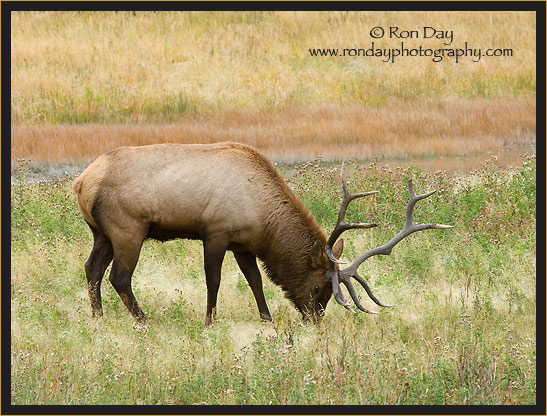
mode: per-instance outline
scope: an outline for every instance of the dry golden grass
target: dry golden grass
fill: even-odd
[[[320,106],[282,109],[278,111],[227,110],[207,119],[196,119],[187,115],[176,124],[160,125],[97,125],[13,126],[12,131],[12,158],[29,158],[37,162],[53,161],[58,162],[90,161],[102,153],[123,145],[141,145],[165,142],[188,143],[207,143],[231,140],[250,144],[260,149],[275,161],[293,161],[319,156],[329,159],[347,157],[368,158],[380,155],[403,156],[433,156],[499,150],[508,145],[526,143],[535,140],[536,120],[536,99],[476,99],[470,100],[426,101],[418,103],[393,101],[384,109],[368,109],[361,107]]]
[[[12,16],[12,121],[18,124],[107,122],[112,123],[156,123],[175,122],[185,114],[210,115],[227,109],[266,110],[287,107],[335,105],[380,108],[393,99],[446,99],[484,97],[535,97],[536,28],[534,12],[434,11],[414,12],[317,12],[15,12]],[[477,63],[468,58],[456,63],[451,59],[436,63],[427,57],[402,57],[394,63],[384,63],[378,58],[310,57],[309,48],[369,48],[373,40],[377,48],[400,48],[401,39],[372,39],[369,30],[378,25],[413,30],[428,26],[454,31],[454,42],[448,47],[463,48],[466,41],[470,48],[513,48],[513,56],[484,58]],[[405,47],[446,48],[443,39],[407,39]]]

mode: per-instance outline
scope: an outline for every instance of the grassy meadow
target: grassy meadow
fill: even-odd
[[[102,284],[104,317],[97,321],[91,317],[83,265],[92,247],[92,235],[79,214],[69,181],[26,185],[17,183],[26,177],[15,171],[12,189],[12,304],[12,404],[534,404],[536,399],[535,279],[536,231],[536,158],[527,157],[518,169],[501,169],[494,159],[468,177],[422,172],[418,167],[387,169],[375,165],[349,164],[350,190],[381,190],[377,198],[355,203],[348,211],[348,219],[379,222],[377,229],[346,232],[344,257],[349,260],[371,247],[385,243],[402,227],[408,195],[406,180],[413,177],[417,193],[437,188],[436,195],[416,205],[415,221],[454,224],[456,229],[422,231],[402,241],[391,256],[373,257],[360,268],[379,299],[396,305],[377,316],[347,311],[331,299],[321,326],[306,325],[278,287],[264,278],[265,295],[275,322],[261,324],[254,299],[231,253],[226,257],[219,296],[218,319],[212,328],[204,328],[206,294],[200,241],[145,242],[133,280],[134,291],[149,320],[146,326],[136,326],[106,277]],[[340,196],[339,169],[309,162],[283,174],[327,233],[334,225]],[[364,305],[377,309],[362,291]]]
[[[536,404],[536,162],[533,148],[536,138],[535,14],[531,12],[362,12],[13,12],[11,18],[11,404],[504,404]],[[379,299],[396,307],[381,310],[379,315],[353,314],[331,300],[321,325],[306,325],[279,288],[264,277],[264,292],[274,323],[261,323],[252,293],[231,253],[224,260],[216,324],[204,327],[206,292],[201,241],[145,242],[133,279],[133,291],[149,319],[146,325],[136,325],[105,275],[102,286],[104,317],[95,321],[91,316],[84,265],[92,246],[92,236],[77,207],[70,179],[36,182],[36,168],[57,172],[70,164],[80,171],[99,155],[119,146],[168,142],[207,143],[229,140],[251,144],[271,158],[328,235],[335,223],[340,199],[339,160],[346,159],[350,191],[380,190],[380,195],[350,205],[347,219],[379,223],[378,228],[344,233],[346,261],[391,239],[403,225],[408,193],[406,181],[412,177],[417,194],[437,188],[438,193],[415,206],[415,221],[451,224],[456,228],[415,233],[395,247],[392,256],[372,257],[359,269]],[[427,57],[402,57],[391,63],[368,57],[311,57],[309,48],[342,48],[399,48],[401,39],[372,39],[369,30],[377,25],[412,30],[430,26],[455,32],[451,46],[439,39],[406,39],[406,47],[511,48],[514,56],[434,61]],[[480,156],[490,160],[472,172],[447,173],[445,168],[428,170],[419,161]],[[522,158],[511,168],[496,158],[505,148]],[[388,158],[404,161],[405,168],[379,165]],[[364,307],[379,309],[360,291]]]
[[[535,141],[536,119],[536,99],[520,99],[504,98],[493,101],[485,99],[467,101],[411,103],[396,102],[390,108],[376,109],[365,109],[361,107],[326,109],[286,110],[268,114],[241,110],[219,115],[207,121],[189,120],[176,124],[158,125],[111,125],[107,124],[24,126],[12,128],[12,158],[29,158],[38,166],[51,163],[91,162],[99,155],[122,145],[141,145],[167,142],[190,143],[211,143],[230,140],[246,143],[258,148],[274,161],[304,161],[320,156],[327,160],[339,160],[346,157],[365,159],[384,156],[403,158],[426,158],[495,152],[501,149],[530,146]]]
[[[12,15],[12,120],[17,123],[77,124],[95,122],[127,123],[176,122],[182,114],[206,115],[233,108],[269,110],[287,106],[348,105],[356,104],[367,107],[379,107],[394,99],[405,99],[535,97],[535,16],[533,12],[439,12],[158,12],[17,12]],[[513,48],[513,57],[486,57],[475,63],[469,58],[457,63],[448,61],[437,63],[426,57],[404,57],[392,64],[369,58],[311,57],[308,49],[313,48],[368,48],[373,40],[379,48],[400,46],[401,39],[372,39],[369,30],[379,24],[419,30],[425,25],[454,31],[454,40],[450,47],[463,48],[466,41],[471,48]],[[407,39],[407,47],[446,47],[444,39]]]
[[[529,142],[535,135],[535,45],[536,29],[534,12],[361,12],[14,12],[12,16],[12,158],[30,157],[37,162],[83,160],[88,162],[104,152],[121,145],[162,142],[203,143],[232,140],[254,145],[276,160],[306,161],[317,155],[337,160],[348,154],[360,158],[389,154],[405,157],[494,151],[509,145]],[[401,38],[372,39],[369,29],[381,24],[386,30],[391,26],[420,31],[424,25],[453,31],[453,43],[434,38],[405,39],[405,48],[464,48],[512,48],[513,57],[484,57],[476,63],[471,57],[433,62],[430,57],[401,57],[391,64],[372,57],[312,57],[309,48],[369,48],[373,40],[377,48],[400,48]]]

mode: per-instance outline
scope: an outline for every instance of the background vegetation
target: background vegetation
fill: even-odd
[[[12,158],[30,157],[35,161],[88,161],[119,145],[165,142],[200,143],[234,140],[254,145],[276,160],[308,160],[316,155],[336,159],[349,155],[361,158],[390,154],[405,157],[492,151],[535,139],[535,45],[536,29],[534,12],[372,12],[15,12],[12,17]],[[390,64],[371,57],[311,57],[309,48],[369,48],[374,40],[375,48],[399,48],[401,39],[372,39],[370,29],[377,25],[420,31],[425,25],[452,32],[455,40],[447,47],[445,39],[406,39],[405,47],[444,48],[496,48],[513,48],[512,57],[484,57],[478,62],[462,57],[458,63],[449,58],[437,63],[426,57],[403,57]]]
[[[350,219],[378,222],[380,226],[375,230],[347,232],[344,258],[352,259],[370,247],[385,243],[402,227],[408,195],[406,180],[413,177],[418,193],[437,188],[439,192],[416,208],[416,222],[437,222],[457,225],[451,230],[419,232],[400,243],[391,256],[373,258],[360,268],[380,299],[397,305],[376,315],[352,314],[331,300],[321,326],[303,325],[299,315],[277,288],[265,278],[265,294],[274,318],[273,324],[261,324],[251,291],[231,255],[226,258],[219,297],[218,320],[212,328],[204,328],[206,294],[200,241],[146,242],[132,282],[136,295],[150,319],[145,327],[136,326],[106,277],[103,282],[104,318],[98,321],[91,319],[83,264],[92,247],[91,234],[78,212],[69,182],[12,186],[12,401],[18,404],[532,404],[536,401],[535,283],[536,227],[535,158],[527,158],[517,171],[501,170],[494,159],[480,171],[464,179],[443,174],[424,174],[417,168],[386,170],[374,165],[356,166],[347,173],[352,191],[376,189],[382,191],[376,199],[358,202],[347,211]],[[334,225],[340,193],[339,168],[328,168],[309,162],[288,175],[291,185],[328,233]],[[363,301],[372,304],[363,292]]]
[[[394,102],[389,108],[367,109],[359,107],[345,108],[285,110],[267,114],[251,110],[223,113],[204,121],[186,119],[176,124],[160,125],[81,125],[23,126],[12,128],[12,158],[29,157],[37,164],[82,162],[89,163],[99,155],[122,145],[141,145],[168,142],[191,143],[208,143],[231,140],[250,144],[262,150],[267,156],[276,161],[305,161],[317,155],[329,160],[339,160],[349,156],[361,159],[395,157],[404,159],[470,155],[512,149],[517,152],[529,151],[535,142],[536,106],[534,99],[518,100],[505,98],[494,100],[452,101],[417,103]]]
[[[201,115],[228,108],[260,109],[265,110],[287,106],[333,104],[378,107],[394,98],[416,100],[441,98],[508,97],[535,97],[535,16],[533,12],[441,12],[143,12],[15,12],[12,19],[13,121],[18,122],[68,123],[111,122],[171,122],[187,112]],[[376,47],[400,47],[400,39],[372,39],[369,30],[379,25],[417,31],[426,26],[455,31],[452,47],[493,48],[514,48],[514,56],[505,58],[484,58],[475,64],[469,57],[456,64],[453,60],[437,63],[428,58],[401,58],[391,65],[372,58],[311,57],[308,48],[368,48],[373,40]],[[404,45],[409,47],[446,47],[444,39],[407,39]]]

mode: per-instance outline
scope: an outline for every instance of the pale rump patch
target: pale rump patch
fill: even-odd
[[[102,185],[103,178],[105,177],[109,164],[109,155],[108,153],[96,159],[73,183],[73,190],[76,195],[79,208],[86,221],[97,229],[98,227],[91,215],[91,211],[98,192]]]

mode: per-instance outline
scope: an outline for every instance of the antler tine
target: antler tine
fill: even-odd
[[[348,290],[350,294],[350,295],[358,309],[359,309],[364,312],[371,314],[378,314],[378,312],[372,311],[370,311],[363,307],[360,302],[357,294],[350,280],[341,280]]]
[[[340,280],[344,283],[352,277],[356,279],[365,289],[370,298],[379,306],[390,307],[394,305],[384,305],[376,299],[365,280],[359,275],[357,271],[360,265],[370,257],[377,255],[390,255],[394,246],[407,236],[415,232],[430,229],[440,229],[453,228],[453,226],[433,223],[427,224],[415,224],[412,222],[413,210],[417,201],[428,197],[437,191],[433,191],[419,195],[415,195],[413,187],[412,180],[408,180],[408,186],[410,195],[406,213],[406,221],[402,230],[386,244],[367,251],[357,258],[350,266],[345,269],[340,271]],[[352,296],[354,301],[356,299]]]
[[[332,247],[342,233],[347,230],[352,229],[357,229],[372,228],[378,225],[374,223],[349,223],[345,222],[345,215],[349,204],[352,200],[370,195],[379,192],[377,191],[373,191],[362,193],[351,194],[347,188],[347,183],[345,179],[345,172],[344,163],[343,161],[341,171],[341,176],[343,195],[338,216],[337,223],[326,244],[326,254],[333,263],[343,264],[346,263],[337,259],[332,252]]]
[[[333,294],[336,301],[347,309],[353,312],[354,312],[350,305],[345,299],[340,289],[339,283],[338,279],[334,279],[332,283],[333,289]]]
[[[388,304],[384,304],[377,299],[364,279],[357,273],[356,273],[351,277],[354,277],[364,288],[370,298],[378,305],[382,307],[392,307],[395,305]]]

